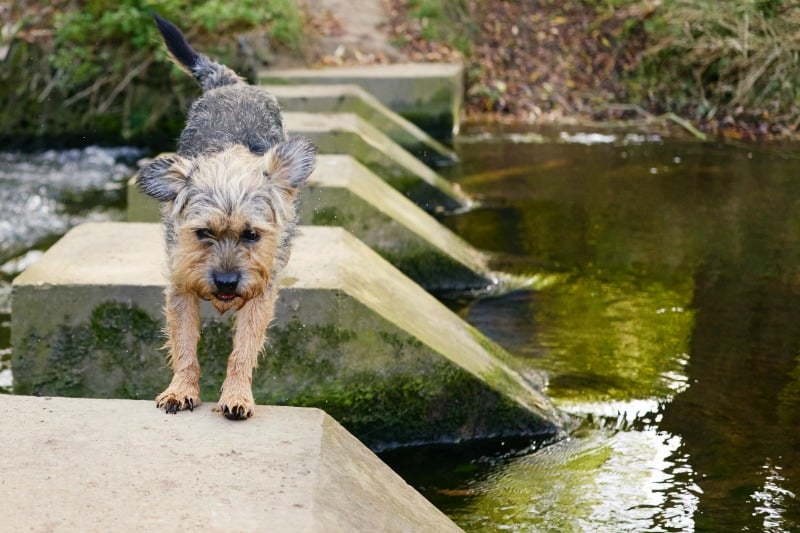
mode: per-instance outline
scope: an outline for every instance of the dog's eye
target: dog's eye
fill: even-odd
[[[260,235],[255,231],[251,229],[247,229],[242,232],[241,236],[241,240],[247,242],[255,242],[260,239]]]
[[[198,240],[205,240],[213,238],[213,235],[209,229],[205,228],[203,228],[195,230],[196,237],[197,235]]]

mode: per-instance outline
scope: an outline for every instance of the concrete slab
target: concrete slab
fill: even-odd
[[[341,226],[377,252],[405,274],[424,287],[431,290],[457,290],[485,288],[496,283],[496,276],[489,271],[486,257],[388,185],[351,157],[343,155],[321,155],[302,195],[300,218],[302,224]],[[127,217],[129,222],[158,222],[160,218],[158,202],[142,193],[131,178],[127,190]]]
[[[315,143],[322,154],[350,154],[383,180],[427,211],[452,210],[464,208],[471,202],[465,193],[416,158],[369,123],[352,113],[294,113],[288,112],[283,114],[285,128],[291,135],[307,137]]]
[[[355,113],[426,164],[435,167],[453,164],[459,159],[452,150],[433,138],[418,127],[391,110],[372,95],[356,85],[272,85],[263,87],[277,97],[284,112],[343,113]]]
[[[460,125],[460,115],[464,97],[463,66],[459,64],[431,63],[407,63],[401,64],[337,67],[317,69],[305,69],[265,70],[258,74],[258,83],[270,85],[288,84],[292,85],[305,84],[355,84],[372,94],[385,105],[436,138],[449,138],[458,132]]]
[[[534,372],[519,373],[511,357],[343,229],[303,226],[283,279],[281,295],[265,353],[252,385],[257,403],[322,407],[372,448],[417,442],[435,442],[523,434],[551,437],[559,433],[563,420],[541,391],[543,380]],[[12,368],[16,394],[152,399],[170,381],[161,347],[164,253],[159,224],[99,223],[76,227],[46,252],[41,259],[14,280],[12,292]],[[205,401],[216,402],[230,349],[231,323],[208,306],[203,307],[203,335],[198,351],[203,373],[200,390]]]
[[[0,412],[4,429],[0,434],[0,499],[3,503],[3,531],[250,531],[291,532],[457,531],[461,530],[324,412],[316,409],[259,406],[247,423],[229,422],[204,405],[189,416],[163,414],[145,401],[29,397],[1,395]]]

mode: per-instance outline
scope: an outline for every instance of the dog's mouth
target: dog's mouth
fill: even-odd
[[[214,295],[216,299],[223,301],[230,301],[236,298],[238,294],[232,293],[218,293]]]

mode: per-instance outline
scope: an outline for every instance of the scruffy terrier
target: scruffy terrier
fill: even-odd
[[[210,301],[220,313],[236,310],[233,344],[218,404],[219,410],[229,419],[244,419],[253,415],[252,375],[274,312],[279,274],[289,260],[291,242],[295,232],[298,191],[314,168],[316,150],[308,140],[287,138],[276,99],[262,89],[249,85],[232,70],[191,49],[178,27],[154,14],[155,21],[173,61],[198,81],[204,93],[191,107],[175,154],[163,154],[139,170],[135,181],[143,192],[161,202],[168,254],[168,286],[166,296],[167,343],[173,376],[168,388],[156,398],[157,406],[171,414],[200,405],[200,367],[197,356],[200,299]]]

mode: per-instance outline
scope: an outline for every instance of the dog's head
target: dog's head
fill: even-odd
[[[262,293],[269,283],[277,261],[285,261],[289,255],[284,241],[286,230],[294,226],[296,219],[296,200],[299,188],[305,183],[315,164],[315,148],[308,140],[292,139],[274,146],[264,154],[255,154],[239,144],[216,154],[189,159],[173,154],[161,155],[140,170],[136,180],[142,191],[161,202],[166,202],[164,213],[172,235],[169,262],[170,281],[179,292],[191,292],[211,302],[220,313],[233,308],[238,309],[248,300]]]

